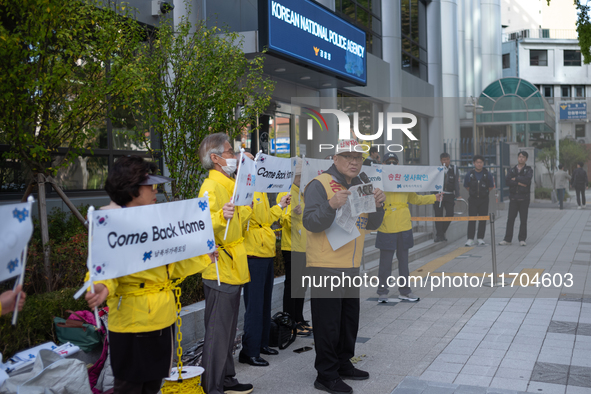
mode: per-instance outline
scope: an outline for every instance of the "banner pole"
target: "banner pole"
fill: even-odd
[[[92,251],[93,229],[93,214],[95,209],[94,206],[90,206],[87,213],[88,221],[89,242],[88,243],[88,257],[87,264],[89,271],[89,279],[92,293],[95,294],[95,290],[93,278],[92,261]],[[98,309],[95,305],[94,311],[96,322],[97,323],[96,328],[98,331],[101,327],[101,324],[98,313]]]
[[[233,204],[237,186],[237,182],[239,178],[240,172],[242,167],[241,164],[238,168],[238,169],[236,176],[236,180],[235,185],[232,196],[231,201]],[[227,222],[226,228],[224,236],[224,240],[226,240],[227,235],[229,227],[230,222],[232,218],[230,218]],[[242,148],[240,149],[241,155],[244,154],[244,148]]]
[[[498,280],[498,273],[496,257],[496,246],[495,229],[494,225],[495,217],[495,213],[490,213],[490,220],[491,242],[492,264],[492,273],[493,277],[491,279],[491,287],[503,284]]]
[[[220,279],[219,270],[218,261],[217,257],[214,256],[215,261],[216,273],[218,286],[221,286]]]
[[[22,286],[24,283],[24,279],[26,271],[26,264],[28,253],[28,242],[24,248],[21,258],[22,264],[22,272],[18,279],[15,283],[15,289],[20,285]],[[18,314],[18,306],[21,297],[21,293],[19,292],[16,298],[15,304],[15,308],[13,312],[12,325],[16,326]],[[34,202],[34,197],[31,195],[26,199],[29,204],[29,212],[32,212],[32,206]]]

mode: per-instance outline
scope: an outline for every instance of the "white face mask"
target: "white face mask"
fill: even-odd
[[[236,171],[237,167],[237,159],[233,159],[225,158],[223,159],[227,162],[225,166],[221,166],[222,170],[229,176],[230,176]]]

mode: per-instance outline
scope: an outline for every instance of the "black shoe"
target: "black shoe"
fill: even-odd
[[[434,243],[442,242],[444,240],[440,237],[438,236],[434,238]]]
[[[251,384],[240,384],[240,383],[233,386],[228,387],[224,386],[223,390],[225,394],[247,394],[252,392],[253,390],[253,385]]]
[[[442,241],[446,242],[449,240],[444,236],[442,239]]]
[[[346,371],[339,371],[339,375],[342,379],[359,380],[365,380],[369,379],[369,373],[365,371],[360,370],[356,368]]]
[[[278,351],[267,346],[268,347],[263,347],[260,349],[260,353],[262,354],[269,355],[278,355],[279,352]]]
[[[244,354],[241,351],[239,354],[239,362],[242,363],[248,364],[252,366],[258,366],[262,367],[267,366],[270,364],[268,362],[259,356],[249,357]]]
[[[340,378],[334,380],[328,381],[321,380],[317,378],[314,383],[314,387],[319,390],[323,390],[332,394],[351,394],[354,390],[348,385]]]

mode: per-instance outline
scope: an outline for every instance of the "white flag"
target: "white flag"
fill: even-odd
[[[256,166],[254,161],[242,153],[240,163],[240,169],[236,183],[234,199],[234,205],[239,206],[250,205],[253,199],[254,193],[256,190],[255,181],[256,183]]]
[[[320,175],[331,167],[333,163],[333,160],[317,159],[307,158],[303,158],[301,179],[300,184],[300,190],[303,191],[309,182],[319,175]]]
[[[295,171],[295,160],[288,158],[282,158],[271,156],[265,154],[261,154],[257,156],[256,167],[256,191],[262,192],[273,193],[287,192],[290,190]]]
[[[22,254],[32,235],[33,227],[31,216],[31,203],[25,203],[6,205],[0,206],[0,223],[2,223],[0,230],[0,281],[2,281],[21,275],[23,268]]]
[[[116,278],[197,256],[213,252],[215,248],[215,243],[211,220],[208,197],[182,201],[113,210],[96,210],[92,215],[93,235],[91,256],[88,261],[88,267],[93,281]]]
[[[384,187],[383,191],[390,192],[423,192],[442,191],[444,179],[444,166],[412,166],[390,165],[377,165],[376,168],[382,170],[382,180]]]

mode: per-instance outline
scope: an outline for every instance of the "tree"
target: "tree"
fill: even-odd
[[[571,175],[573,170],[578,162],[585,162],[590,158],[590,154],[585,145],[580,144],[573,140],[569,139],[560,140],[559,153],[559,161],[563,164],[565,169],[571,170]]]
[[[205,22],[191,24],[188,12],[174,28],[171,20],[162,22],[149,44],[138,56],[138,69],[146,88],[141,90],[141,96],[130,96],[126,104],[133,110],[136,117],[138,137],[145,140],[151,130],[162,146],[158,149],[144,141],[154,156],[161,155],[174,181],[171,186],[171,195],[165,191],[166,200],[193,198],[197,196],[204,171],[199,162],[198,149],[203,138],[210,133],[225,132],[234,137],[247,127],[256,128],[256,117],[268,107],[274,83],[263,75],[263,56],[248,59],[240,47],[241,41],[238,34],[217,27],[207,28]]]
[[[555,189],[554,184],[554,176],[556,156],[556,150],[553,148],[544,148],[538,153],[537,160],[541,161],[544,166],[547,170],[550,175],[550,180],[552,185],[552,189]]]
[[[50,182],[80,220],[84,219],[66,197],[53,177],[57,171],[84,153],[92,153],[90,142],[97,137],[96,124],[105,121],[111,101],[137,88],[138,79],[132,66],[136,50],[144,35],[139,26],[129,18],[125,7],[93,0],[0,0],[0,143],[9,144],[9,150],[3,154],[3,160],[22,162],[30,173],[29,185],[24,198],[31,193],[35,181],[38,188],[48,290],[51,290],[47,223],[45,203],[45,183]]]
[[[590,17],[591,7],[588,2],[590,0],[574,0],[574,4],[578,11],[578,18],[576,24],[580,48],[584,63],[587,64],[591,63],[591,21]],[[547,4],[550,4],[551,0],[547,0]]]

